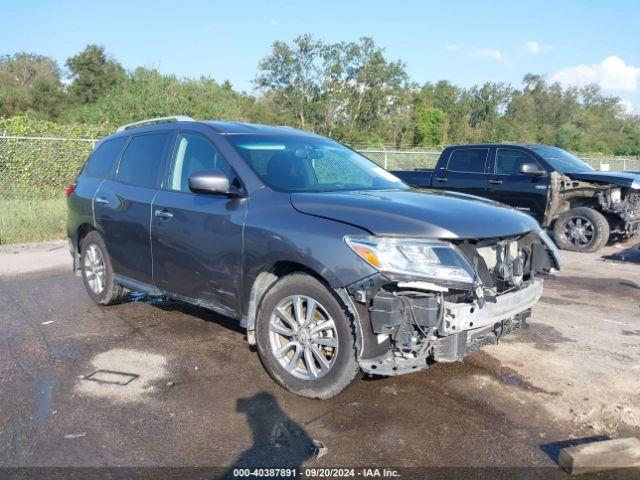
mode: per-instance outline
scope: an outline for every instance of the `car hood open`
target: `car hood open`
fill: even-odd
[[[567,173],[563,174],[572,179],[577,180],[588,181],[598,183],[610,184],[629,188],[634,181],[640,183],[640,174],[633,172],[600,172],[594,171],[592,172]]]
[[[432,190],[383,190],[385,191],[316,192],[293,193],[290,198],[294,208],[303,213],[330,219],[357,226],[377,235],[404,236],[449,239],[472,239],[502,237],[520,234],[539,228],[536,220],[528,215],[501,204],[469,195]]]

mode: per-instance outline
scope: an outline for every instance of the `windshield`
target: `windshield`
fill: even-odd
[[[403,189],[408,188],[401,180],[361,155],[331,140],[319,137],[235,134],[226,136],[229,141],[265,183],[278,190],[289,191],[333,191]]]
[[[594,169],[582,160],[570,153],[558,147],[546,146],[537,146],[530,148],[542,157],[546,162],[550,164],[552,168],[562,173],[576,173],[593,171]]]

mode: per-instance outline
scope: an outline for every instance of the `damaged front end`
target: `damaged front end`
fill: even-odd
[[[383,375],[397,375],[427,368],[430,362],[448,362],[459,361],[476,349],[489,344],[496,344],[503,335],[526,326],[531,308],[542,295],[542,277],[560,268],[562,260],[555,246],[543,230],[507,238],[442,242],[395,239],[348,238],[347,243],[363,258],[379,269],[380,273],[349,286],[347,290],[355,301],[366,339],[360,357],[360,366],[367,373]]]
[[[541,225],[549,228],[561,214],[573,208],[581,206],[594,207],[606,216],[610,224],[610,232],[626,238],[640,232],[640,185],[633,184],[629,187],[622,187],[617,185],[573,179],[559,172],[551,172],[549,193],[545,215]]]

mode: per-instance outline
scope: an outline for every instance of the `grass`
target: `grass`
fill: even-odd
[[[66,238],[66,227],[67,209],[65,198],[56,198],[52,199],[0,199],[0,244],[32,242]]]

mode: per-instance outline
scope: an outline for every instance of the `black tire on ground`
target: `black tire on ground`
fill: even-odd
[[[86,290],[91,299],[96,303],[100,305],[114,305],[123,302],[129,296],[129,291],[119,284],[115,282],[111,261],[104,242],[100,234],[96,231],[91,231],[81,240],[80,253],[80,265],[83,282]],[[89,272],[91,261],[86,258],[92,255],[91,251],[95,255],[96,249],[102,257],[104,276],[101,287],[97,292],[91,285],[90,279],[95,278],[95,273]]]
[[[347,309],[336,294],[321,282],[309,275],[302,273],[292,273],[281,278],[272,286],[264,296],[259,307],[256,322],[256,337],[258,353],[265,368],[272,378],[285,389],[304,397],[325,399],[336,395],[346,388],[356,377],[359,371],[356,355],[354,327]],[[276,306],[284,305],[289,319],[295,321],[294,301],[297,296],[304,298],[300,302],[301,320],[305,320],[309,309],[309,298],[317,302],[313,319],[306,324],[295,323],[290,331],[298,330],[291,338],[299,346],[289,349],[284,356],[276,357],[277,345],[287,345],[289,336],[272,333],[273,322],[286,327],[287,323],[275,315]],[[314,332],[306,338],[310,326],[325,324],[328,318],[333,319],[334,329]],[[323,374],[317,357],[313,355],[314,349],[326,359],[329,365],[327,372]],[[317,378],[299,378],[312,370],[316,373]],[[324,346],[328,341],[337,345],[336,349]],[[301,352],[298,360],[291,362],[299,348]],[[285,368],[293,366],[293,374]],[[291,302],[291,309],[286,309],[287,302]],[[310,361],[306,356],[308,348]],[[309,360],[313,366],[308,366]]]
[[[610,229],[607,219],[599,212],[591,208],[585,207],[577,207],[566,212],[559,216],[554,225],[554,235],[556,243],[560,249],[583,252],[595,252],[606,245],[610,236]]]

